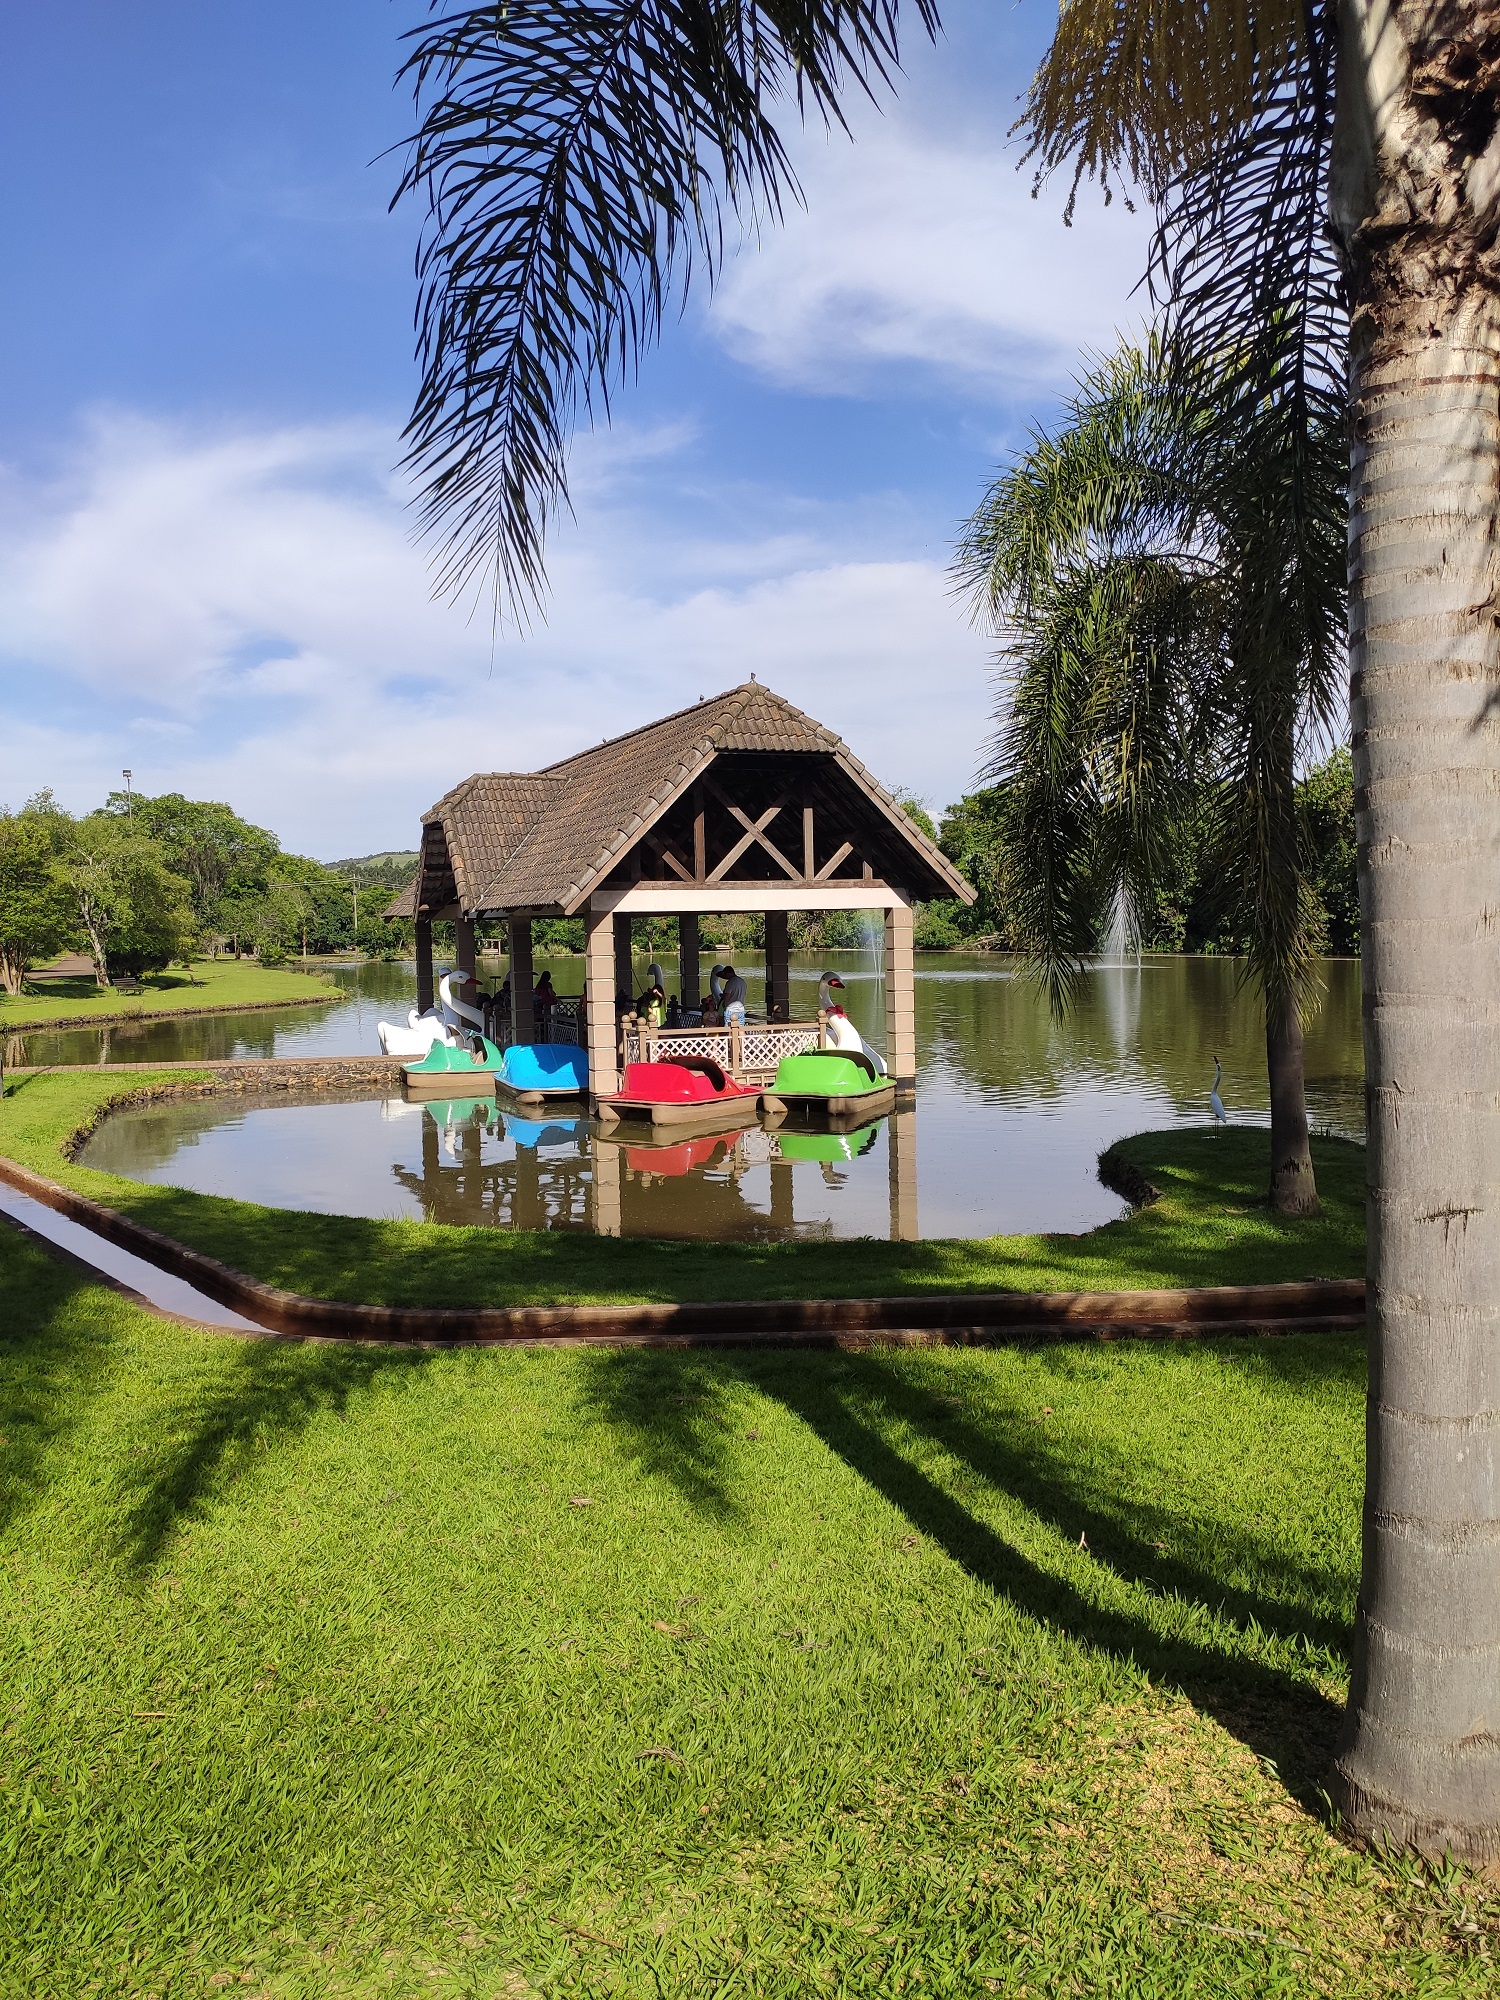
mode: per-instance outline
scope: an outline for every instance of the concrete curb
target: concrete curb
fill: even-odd
[[[273,1333],[386,1344],[480,1345],[509,1344],[708,1346],[743,1345],[854,1347],[876,1344],[989,1344],[1067,1339],[1172,1338],[1351,1329],[1365,1318],[1364,1282],[1319,1280],[1296,1284],[1104,1293],[945,1293],[877,1298],[496,1307],[390,1307],[307,1297],[266,1284],[1,1157],[0,1180],[193,1285]]]

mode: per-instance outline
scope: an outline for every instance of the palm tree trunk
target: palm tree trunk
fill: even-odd
[[[1350,1705],[1335,1774],[1335,1800],[1356,1835],[1479,1860],[1500,1857],[1500,638],[1500,319],[1493,248],[1500,182],[1472,153],[1476,102],[1489,133],[1488,61],[1469,71],[1463,43],[1494,30],[1478,13],[1421,0],[1350,0],[1333,203],[1352,287],[1351,695],[1361,896],[1369,1176],[1371,1336],[1363,1554]]]
[[[1289,995],[1278,1002],[1267,1000],[1266,1039],[1271,1118],[1271,1150],[1270,1205],[1276,1213],[1289,1216],[1311,1216],[1321,1212],[1311,1156],[1305,1089],[1303,1030],[1296,996]]]

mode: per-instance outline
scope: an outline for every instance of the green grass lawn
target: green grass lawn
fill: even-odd
[[[1248,1128],[1154,1132],[1123,1142],[1120,1150],[1163,1191],[1163,1198],[1125,1220],[1085,1234],[896,1243],[870,1240],[757,1244],[617,1240],[570,1233],[526,1233],[287,1212],[108,1176],[63,1161],[59,1147],[125,1089],[152,1083],[149,1072],[132,1084],[79,1069],[23,1078],[0,1103],[0,1152],[264,1280],[315,1296],[404,1306],[852,1296],[943,1290],[1031,1290],[1171,1287],[1362,1275],[1364,1260],[1364,1155],[1360,1147],[1330,1138],[1313,1143],[1324,1214],[1315,1220],[1291,1222],[1272,1216],[1263,1199],[1270,1164],[1268,1134]]]
[[[1382,1864],[1348,1850],[1317,1816],[1343,1684],[1357,1566],[1364,1362],[1357,1337],[1004,1351],[741,1352],[360,1350],[212,1337],[151,1319],[0,1230],[0,1994],[33,2000],[129,1995],[548,1997],[898,1995],[1357,1996],[1494,1994],[1500,1898],[1459,1872]]]
[[[207,1008],[252,1007],[260,1004],[305,1001],[310,997],[332,997],[339,991],[325,973],[262,967],[250,960],[196,960],[190,971],[178,968],[142,977],[143,993],[130,994],[98,989],[92,981],[46,982],[19,996],[0,995],[0,1031],[88,1022],[92,1018],[168,1010],[190,1012]]]

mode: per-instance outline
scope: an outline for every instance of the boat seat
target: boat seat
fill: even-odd
[[[865,1051],[830,1047],[825,1049],[805,1050],[803,1056],[826,1058],[835,1058],[850,1062],[860,1069],[875,1083],[883,1080],[870,1056]]]

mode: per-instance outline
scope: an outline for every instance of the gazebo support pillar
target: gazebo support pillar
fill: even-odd
[[[918,1236],[915,1107],[908,1105],[895,1111],[887,1121],[888,1175],[891,1239],[895,1241],[915,1241]]]
[[[430,919],[418,916],[415,925],[415,945],[417,1000],[417,1012],[427,1012],[434,1005],[434,979],[432,925]]]
[[[618,1145],[605,1142],[595,1142],[592,1153],[593,1227],[597,1235],[619,1237],[622,1227],[622,1150]]]
[[[530,919],[511,917],[508,923],[509,965],[511,994],[512,1038],[517,1043],[528,1043],[534,1039],[534,973],[532,927]]]
[[[686,1010],[695,1010],[700,1006],[701,990],[699,918],[695,914],[679,916],[679,995],[681,1006]]]
[[[766,1011],[768,1020],[785,1022],[790,1019],[789,969],[789,929],[788,912],[774,909],[764,914],[766,961]]]
[[[458,916],[453,921],[454,939],[454,958],[456,969],[473,975],[477,971],[476,958],[475,925],[472,919]]]
[[[896,1084],[899,1098],[912,1099],[916,1086],[916,1054],[914,1004],[913,912],[909,904],[897,903],[888,908],[885,915],[885,1005],[886,1059],[889,1074]]]
[[[594,1094],[608,1094],[618,1088],[618,1029],[615,1003],[618,920],[609,913],[590,911],[586,916],[584,1035],[589,1060],[591,1089]]]
[[[632,940],[632,920],[628,914],[614,916],[613,947],[613,970],[614,992],[634,999],[634,978]]]

